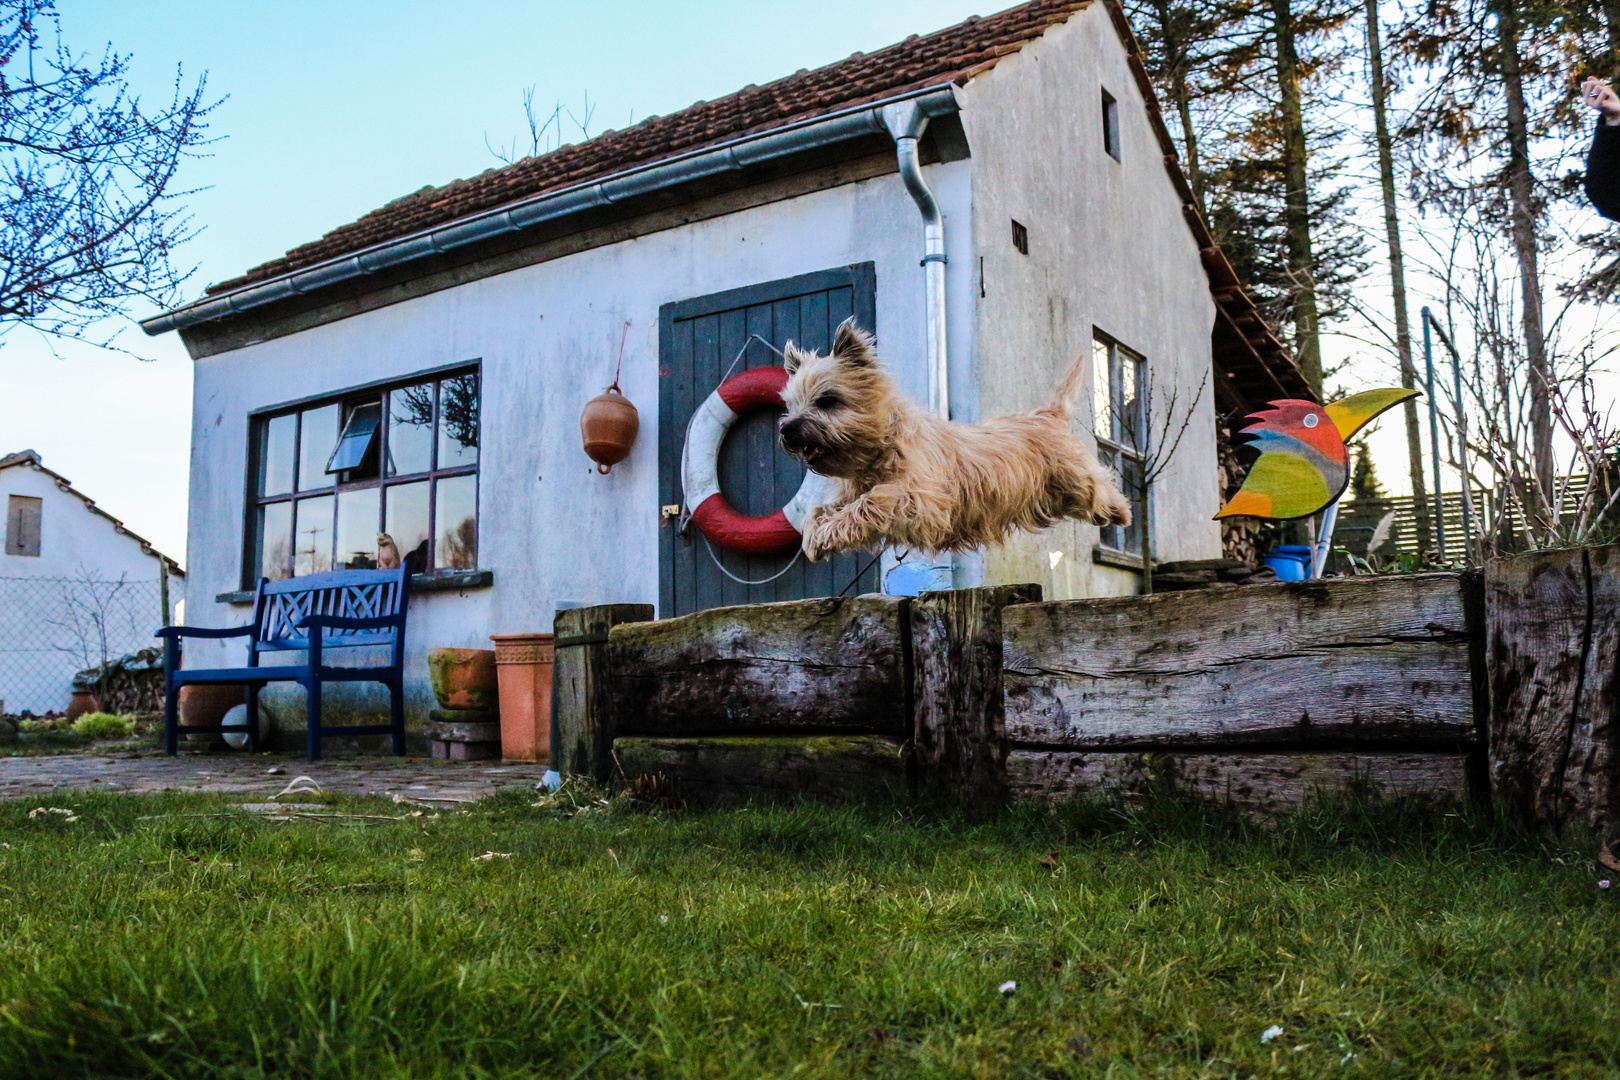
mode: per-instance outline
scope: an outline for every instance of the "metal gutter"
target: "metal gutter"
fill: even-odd
[[[922,89],[629,169],[605,178],[530,197],[498,209],[480,213],[171,310],[140,322],[146,334],[156,335],[214,321],[433,255],[524,230],[692,181],[744,169],[801,152],[867,136],[891,134],[884,111],[900,103],[925,120],[959,111],[952,84]]]

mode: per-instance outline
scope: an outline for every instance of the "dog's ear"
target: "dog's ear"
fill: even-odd
[[[877,361],[874,349],[872,336],[857,325],[853,316],[840,323],[835,333],[832,354],[839,363],[854,367],[866,367],[874,365]]]
[[[784,367],[790,377],[796,372],[807,357],[790,339],[785,345],[783,351]]]

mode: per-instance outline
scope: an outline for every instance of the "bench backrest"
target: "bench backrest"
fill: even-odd
[[[325,648],[376,645],[394,645],[396,664],[401,658],[409,589],[409,571],[403,568],[392,570],[342,570],[272,582],[261,578],[255,601],[254,638],[251,648],[257,652],[303,650],[309,647],[308,631],[296,624],[307,615],[321,614],[352,618],[394,617],[398,622],[383,629],[359,630],[324,629],[322,643]]]

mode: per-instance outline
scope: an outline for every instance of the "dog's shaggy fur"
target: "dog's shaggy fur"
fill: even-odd
[[[837,479],[837,498],[813,509],[806,521],[802,550],[812,560],[847,549],[873,549],[886,540],[925,552],[963,551],[1000,542],[1014,529],[1035,531],[1066,518],[1121,525],[1130,523],[1130,505],[1088,447],[1069,431],[1070,407],[1081,386],[1082,362],[1077,360],[1050,402],[1030,413],[999,417],[978,425],[941,421],[901,395],[874,353],[871,337],[848,320],[838,328],[831,354],[823,356],[788,346],[785,355],[790,378],[783,395],[787,410],[778,427],[783,448],[820,474]]]

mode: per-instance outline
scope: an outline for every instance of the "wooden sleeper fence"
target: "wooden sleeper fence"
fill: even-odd
[[[1299,807],[1314,791],[1379,795],[1499,795],[1519,817],[1553,828],[1601,829],[1620,820],[1620,547],[1503,558],[1481,571],[1329,579],[1110,599],[1046,602],[1033,584],[898,596],[864,596],[721,608],[654,623],[649,605],[613,605],[558,613],[554,758],[561,770],[603,779],[663,773],[696,798],[796,795],[833,800],[912,792],[969,803],[1137,797],[1172,789],[1258,813]]]

